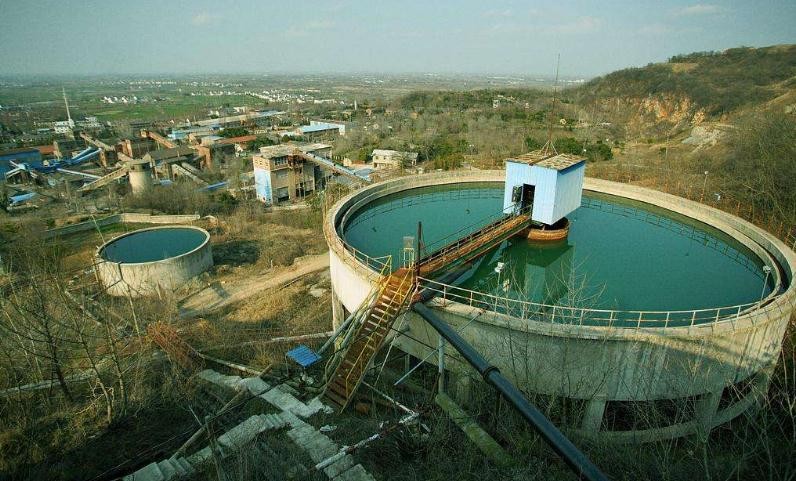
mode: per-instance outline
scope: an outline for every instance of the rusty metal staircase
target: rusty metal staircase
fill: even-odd
[[[415,270],[411,268],[401,268],[384,277],[377,292],[364,312],[360,323],[352,327],[354,332],[334,371],[329,377],[324,393],[325,400],[340,412],[350,403],[374,357],[388,335],[395,320],[407,305],[415,286]]]
[[[351,317],[355,318],[340,345],[339,350],[327,366],[333,373],[326,375],[327,382],[324,393],[325,400],[333,407],[341,411],[350,403],[375,356],[387,337],[394,322],[409,303],[417,282],[417,275],[426,276],[435,274],[458,262],[478,256],[496,244],[527,228],[530,222],[530,215],[528,210],[512,215],[503,215],[498,219],[470,233],[450,236],[440,240],[441,247],[423,257],[415,264],[414,255],[403,261],[405,266],[391,273],[391,257],[382,265],[379,284]]]

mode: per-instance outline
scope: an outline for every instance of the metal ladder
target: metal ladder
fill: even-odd
[[[339,411],[344,410],[351,401],[375,355],[388,335],[395,320],[406,306],[415,286],[415,270],[408,268],[401,268],[385,278],[380,287],[377,294],[368,307],[361,323],[352,327],[355,331],[351,340],[333,373],[329,377],[324,393],[325,400]]]

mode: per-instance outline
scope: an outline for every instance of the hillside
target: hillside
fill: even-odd
[[[796,45],[781,45],[762,48],[735,48],[720,52],[701,52],[674,56],[665,63],[651,64],[644,67],[620,70],[592,80],[572,94],[585,111],[609,121],[625,124],[628,137],[669,133],[684,130],[705,120],[725,121],[748,110],[772,107],[783,108],[787,111],[793,110],[796,87]]]

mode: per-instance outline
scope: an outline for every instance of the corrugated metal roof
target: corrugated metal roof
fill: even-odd
[[[531,164],[535,164],[545,159],[552,157],[554,154],[549,152],[540,150],[536,150],[513,158],[507,159],[507,161],[512,161],[522,163]]]
[[[160,160],[186,156],[195,154],[195,151],[189,147],[185,146],[178,146],[180,147],[169,148],[151,151],[147,153],[144,157],[156,161]]]
[[[9,198],[12,204],[17,204],[25,202],[33,198],[37,195],[34,191],[30,193],[21,194],[10,196]]]
[[[341,126],[337,124],[325,123],[317,123],[315,124],[307,125],[303,125],[298,128],[302,131],[300,132],[306,133],[322,131],[327,130],[339,130]]]
[[[559,171],[565,170],[575,165],[585,162],[586,158],[570,154],[561,154],[542,160],[536,163],[537,166],[548,168]]]
[[[260,155],[265,158],[273,158],[286,156],[291,154],[297,149],[305,153],[309,153],[324,149],[331,148],[331,145],[322,143],[304,144],[295,144],[289,143],[287,144],[282,144],[270,146],[264,146],[260,148]]]
[[[41,157],[41,152],[36,148],[18,148],[0,152],[0,158],[10,158],[13,160],[14,158],[31,157]]]

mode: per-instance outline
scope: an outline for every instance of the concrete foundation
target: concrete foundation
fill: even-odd
[[[468,326],[460,333],[506,375],[523,389],[537,393],[587,401],[583,418],[570,427],[570,431],[585,437],[595,437],[624,442],[640,442],[676,437],[707,430],[739,415],[755,403],[767,382],[769,369],[777,360],[786,328],[796,303],[796,288],[792,283],[796,254],[775,237],[745,221],[719,210],[684,199],[639,187],[587,178],[584,189],[644,202],[681,214],[719,229],[745,245],[769,264],[775,266],[777,293],[770,296],[758,306],[712,322],[682,327],[633,327],[562,324],[540,316],[530,319],[515,318],[454,302],[431,303],[438,315],[457,328]],[[378,279],[378,275],[346,249],[337,231],[357,209],[384,195],[416,187],[467,182],[502,182],[505,173],[481,171],[422,175],[385,182],[356,192],[340,201],[328,214],[324,227],[330,250],[330,269],[336,309],[356,310]],[[656,402],[682,401],[683,405],[697,398],[696,414],[684,421],[678,414],[670,425],[630,431],[606,431],[602,429],[603,417],[614,401],[640,401],[654,409]],[[406,314],[408,333],[420,342],[398,335],[395,346],[418,358],[426,358],[432,350],[422,344],[437,346],[437,336],[411,311]],[[470,368],[454,355],[446,361],[445,369],[452,372],[449,390],[469,391],[466,372]],[[719,411],[719,401],[725,388],[732,389],[742,383],[751,383],[755,387]],[[462,391],[456,397],[461,403],[468,395]],[[427,362],[436,363],[436,355]]]

